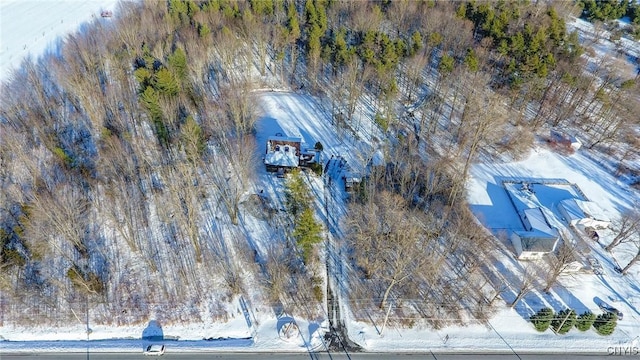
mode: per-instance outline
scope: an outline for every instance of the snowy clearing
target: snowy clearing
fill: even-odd
[[[89,0],[76,0],[54,1],[47,2],[34,0],[5,0],[0,3],[0,81],[6,80],[10,75],[11,71],[17,69],[23,59],[30,57],[34,60],[47,53],[55,53],[59,47],[64,35],[75,31],[83,25],[96,19],[103,21],[109,21],[109,19],[100,17],[101,11],[114,11],[118,0],[105,0],[101,1]]]

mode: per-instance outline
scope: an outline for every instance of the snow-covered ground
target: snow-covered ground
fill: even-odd
[[[18,68],[22,60],[29,56],[35,60],[46,52],[55,51],[65,35],[78,30],[81,25],[100,17],[101,11],[106,10],[114,11],[118,0],[1,0],[0,5],[0,81],[6,80],[13,69]]]
[[[600,352],[605,354],[609,346],[638,346],[640,342],[640,267],[632,268],[627,276],[622,276],[612,268],[618,264],[627,264],[636,249],[632,246],[615,248],[612,256],[595,243],[591,243],[591,254],[603,264],[603,274],[581,273],[561,278],[559,285],[554,286],[548,294],[535,290],[530,293],[513,309],[505,307],[489,320],[489,326],[477,325],[448,327],[439,330],[427,329],[386,329],[382,337],[374,325],[352,321],[348,323],[349,333],[354,340],[370,351],[405,350],[463,351],[467,350],[516,351],[533,350],[555,352]],[[640,200],[640,196],[625,184],[617,180],[598,165],[580,152],[568,157],[553,152],[545,148],[537,148],[527,159],[517,162],[502,164],[477,164],[473,166],[468,187],[468,201],[480,221],[497,234],[503,230],[521,229],[522,224],[502,184],[503,179],[508,178],[534,181],[544,179],[564,179],[577,185],[590,200],[598,204],[611,219],[617,219],[621,211],[628,209]],[[550,329],[543,333],[537,332],[527,318],[542,307],[551,307],[557,312],[566,308],[575,309],[578,314],[588,310],[596,314],[602,313],[598,305],[602,300],[623,312],[624,316],[611,336],[600,336],[593,329],[583,333],[575,329],[564,335],[555,335]],[[526,264],[516,260],[509,243],[505,243],[503,247],[496,249],[495,260],[511,287],[501,295],[507,303],[514,299],[517,291],[518,274]],[[540,189],[537,205],[553,207],[554,198],[578,196],[569,185],[558,185]],[[600,239],[605,243],[611,239],[611,233],[604,232],[606,239]],[[558,226],[560,219],[554,218],[553,222]]]
[[[532,292],[514,309],[503,308],[490,321],[490,326],[473,325],[436,330],[424,328],[406,329],[389,328],[380,336],[375,325],[350,320],[348,308],[343,309],[350,337],[368,351],[427,350],[509,350],[509,346],[517,350],[580,351],[606,351],[608,346],[632,344],[640,329],[640,291],[637,268],[624,277],[612,270],[613,259],[609,254],[594,246],[593,251],[604,266],[604,275],[582,274],[570,279],[562,279],[561,285],[553,288],[550,295]],[[621,183],[580,153],[566,157],[541,148],[531,154],[526,160],[505,164],[480,164],[473,167],[468,190],[470,203],[475,213],[490,227],[510,227],[517,218],[510,215],[511,206],[498,180],[505,177],[528,178],[563,178],[578,185],[590,200],[598,203],[613,219],[623,210],[630,207],[638,198],[626,185]],[[280,333],[284,320],[266,312],[253,313],[254,321],[248,321],[241,315],[226,323],[184,326],[164,325],[162,329],[169,351],[214,350],[306,351],[311,348],[322,349],[323,344],[319,337],[326,329],[326,321],[316,322],[295,318],[301,333],[291,339],[283,339]],[[311,97],[283,92],[259,93],[263,113],[258,125],[258,152],[265,148],[259,143],[279,129],[288,135],[299,136],[309,143],[321,140],[327,154],[349,154],[349,144],[338,139],[325,113]],[[146,326],[123,328],[91,326],[90,343],[85,342],[87,329],[81,324],[66,329],[0,327],[0,336],[5,339],[19,341],[0,341],[0,351],[17,351],[38,348],[69,350],[89,347],[97,352],[112,348],[124,351],[140,351],[147,341],[142,339]],[[549,329],[546,333],[538,334],[527,320],[534,311],[544,306],[552,306],[557,312],[568,306],[580,312],[589,309],[599,314],[596,299],[604,299],[625,313],[613,335],[609,337],[598,336],[593,330],[583,333],[573,330],[568,335],[556,336]],[[516,274],[521,266],[510,252],[497,250],[496,261],[508,272]],[[631,253],[615,249],[614,256],[621,262],[627,261]],[[233,338],[225,341],[202,341],[202,337]],[[512,289],[502,294],[506,301],[513,298],[514,294]],[[279,181],[274,175],[265,174],[265,181]],[[63,342],[53,342],[44,340],[72,340]],[[270,187],[267,192],[275,192],[278,188]]]
[[[640,69],[640,42],[626,37],[622,37],[615,42],[610,40],[611,33],[600,26],[596,27],[591,23],[585,20],[578,18],[574,18],[573,21],[567,23],[568,31],[577,31],[579,36],[579,40],[582,45],[591,49],[594,51],[593,57],[587,55],[589,62],[596,63],[606,56],[609,57],[609,63],[615,60],[617,69],[620,73],[623,80],[634,78]]]

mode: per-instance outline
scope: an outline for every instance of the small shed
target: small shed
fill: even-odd
[[[362,182],[362,178],[357,174],[353,172],[351,168],[350,167],[346,169],[345,170],[342,177],[345,183],[345,191],[353,191],[355,187],[356,187]]]
[[[563,145],[574,150],[578,150],[582,145],[581,141],[575,136],[562,131],[553,128],[550,132],[550,140],[555,143]]]
[[[573,198],[560,201],[558,205],[558,210],[568,224],[574,226],[581,225],[585,227],[590,227],[596,229],[602,229],[606,228],[610,225],[610,221],[601,209],[596,203],[589,201],[585,201]]]

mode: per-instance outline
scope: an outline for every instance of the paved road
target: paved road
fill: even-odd
[[[577,360],[586,359],[591,360],[603,358],[607,353],[570,355],[566,354],[541,354],[529,353],[516,355],[512,353],[465,353],[457,354],[423,353],[410,354],[406,353],[356,353],[347,355],[343,354],[309,353],[188,353],[179,354],[167,352],[161,359],[188,360],[215,359],[248,360],[281,360],[329,359],[333,360],[377,360],[396,359],[411,360],[415,359],[456,360],[484,359],[489,360],[530,360],[539,359],[562,360]],[[32,359],[43,360],[137,360],[146,358],[140,353],[68,353],[46,354],[0,354],[0,360],[28,360]]]

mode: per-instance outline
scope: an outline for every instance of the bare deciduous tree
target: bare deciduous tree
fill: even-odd
[[[380,193],[365,204],[354,204],[351,208],[352,213],[347,222],[349,230],[349,240],[354,251],[358,265],[364,269],[366,276],[381,280],[384,284],[384,290],[379,304],[380,308],[386,308],[388,298],[392,290],[397,286],[408,280],[414,274],[437,268],[440,265],[429,256],[429,249],[437,235],[432,229],[424,229],[419,213],[408,208],[406,201],[397,195],[385,191]]]
[[[245,82],[241,82],[237,83],[233,83],[224,89],[223,97],[228,115],[232,120],[238,134],[244,135],[249,133],[253,128],[257,119],[257,116],[255,110],[257,108],[253,102],[254,98],[248,95],[249,88],[250,84]]]
[[[38,237],[34,236],[34,240],[38,238],[46,241],[42,244],[34,243],[33,248],[35,249],[44,245],[48,248],[53,247],[60,251],[62,256],[69,255],[61,246],[55,238],[59,236],[65,240],[77,250],[80,254],[86,254],[87,250],[84,236],[88,220],[88,214],[90,206],[90,202],[81,194],[77,188],[69,186],[60,186],[51,190],[43,190],[33,195],[29,204],[31,208],[29,212],[29,219],[28,224],[36,227],[30,233],[34,235],[42,229],[41,226],[48,227],[50,230]],[[56,234],[53,236],[48,236],[49,233]],[[45,239],[41,239],[43,235]]]
[[[197,173],[197,169],[186,163],[178,163],[172,168],[166,168],[165,175],[167,189],[170,198],[168,204],[173,210],[172,214],[179,220],[178,222],[184,230],[194,250],[195,259],[198,263],[202,261],[202,249],[200,235],[201,212],[202,202],[201,192],[203,191],[200,185],[201,181]]]
[[[636,209],[632,210],[629,210],[622,213],[620,219],[616,221],[613,225],[616,235],[610,244],[605,247],[606,251],[610,251],[621,244],[632,241],[634,234],[638,234],[640,231],[640,212]]]
[[[636,234],[634,243],[637,249],[636,253],[632,259],[629,262],[621,271],[622,275],[626,275],[630,268],[639,261],[640,261],[640,232],[637,231]]]
[[[527,295],[530,291],[534,289],[537,283],[538,277],[531,264],[527,264],[524,268],[522,273],[520,276],[518,286],[518,291],[514,300],[508,307],[514,308],[522,298]]]
[[[471,163],[475,158],[482,144],[489,144],[494,142],[501,137],[508,116],[508,112],[503,105],[500,97],[491,93],[486,89],[483,89],[470,95],[462,115],[460,131],[458,142],[459,152],[463,159],[463,168],[456,177],[449,198],[449,203],[452,204],[457,201],[466,180]]]
[[[567,244],[565,239],[555,254],[550,254],[547,259],[548,261],[545,276],[545,286],[543,290],[544,292],[548,292],[557,282],[560,277],[565,273],[570,263],[576,260],[575,250],[574,246]]]

